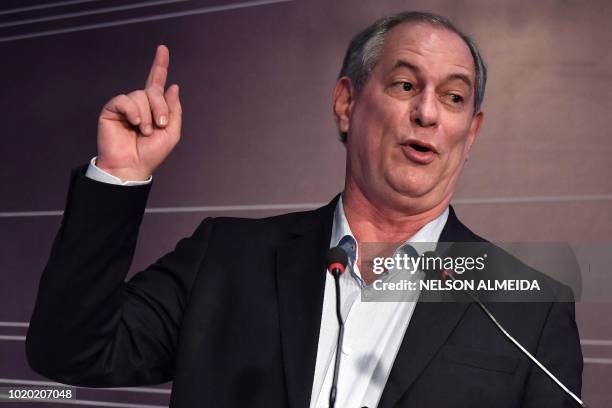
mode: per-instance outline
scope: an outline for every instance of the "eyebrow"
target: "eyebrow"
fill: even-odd
[[[392,71],[399,68],[406,68],[413,71],[418,72],[416,73],[420,72],[420,68],[417,66],[407,61],[403,60],[398,60],[395,64],[392,69]]]
[[[463,82],[471,89],[473,89],[473,85],[472,81],[469,76],[462,73],[455,73],[448,75],[444,82],[449,82],[454,80],[458,80]],[[419,67],[407,61],[403,60],[398,60],[393,67],[392,71],[393,71],[399,68],[406,68],[420,74],[421,71]]]

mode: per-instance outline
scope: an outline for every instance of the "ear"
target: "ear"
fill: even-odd
[[[351,79],[345,76],[338,79],[332,95],[333,112],[339,131],[343,133],[348,133],[349,129],[350,117],[355,95],[355,90]]]
[[[469,159],[469,152],[473,144],[476,140],[480,132],[481,126],[484,118],[484,114],[481,110],[479,113],[472,117],[469,131],[467,140],[466,142],[464,154],[465,154],[465,160]]]

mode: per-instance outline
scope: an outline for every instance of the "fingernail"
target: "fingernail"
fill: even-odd
[[[141,121],[141,118],[139,117],[138,116],[135,120],[134,124],[137,125],[139,125]]]
[[[159,117],[158,121],[160,126],[165,126],[167,123],[167,117],[164,115],[163,115]]]

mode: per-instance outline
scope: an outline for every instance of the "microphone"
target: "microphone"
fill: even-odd
[[[337,392],[337,383],[344,329],[344,324],[341,313],[340,288],[339,277],[344,272],[348,262],[348,257],[346,251],[339,246],[328,249],[327,258],[327,269],[334,278],[335,283],[336,301],[336,311],[339,327],[336,350],[336,356],[334,365],[333,378],[329,398],[329,408],[334,408]]]
[[[560,388],[583,408],[587,408],[587,405],[557,378],[541,363],[514,338],[503,327],[481,301],[470,292],[466,290],[461,290],[465,293],[475,302],[478,304],[481,309],[495,325],[504,335],[508,339],[535,364]],[[429,270],[423,271],[427,276],[431,278],[435,276],[435,274],[440,273],[440,278],[444,281],[449,279],[456,282],[455,273],[452,269],[441,268],[443,270]],[[429,258],[441,258],[440,254],[435,251],[428,251],[423,254],[424,259]],[[430,263],[435,265],[435,262]],[[430,264],[428,262],[424,264]]]
[[[327,269],[334,277],[339,276],[344,272],[346,267],[348,263],[348,256],[345,250],[339,246],[328,249],[327,257]]]

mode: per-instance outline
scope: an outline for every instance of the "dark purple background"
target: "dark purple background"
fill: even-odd
[[[612,54],[608,50],[612,34],[612,3],[605,1],[403,1],[381,0],[377,2],[298,0],[259,5],[227,0],[191,1],[103,13],[99,9],[141,3],[136,1],[99,0],[92,2],[6,14],[1,11],[45,3],[38,1],[3,1],[0,10],[0,52],[2,156],[0,175],[0,387],[19,380],[45,381],[26,366],[23,338],[34,301],[38,281],[61,217],[55,213],[63,208],[70,168],[85,163],[96,154],[95,139],[97,116],[104,102],[114,95],[143,87],[157,43],[167,44],[171,50],[170,83],[179,82],[184,110],[183,140],[156,176],[148,207],[165,211],[145,216],[133,269],[140,269],[173,247],[179,238],[190,233],[203,217],[210,215],[259,216],[311,207],[327,201],[342,188],[344,151],[337,138],[330,105],[331,91],[346,47],[352,35],[381,15],[406,9],[429,10],[446,15],[478,41],[489,66],[489,84],[484,106],[485,123],[459,186],[455,206],[461,219],[478,233],[493,241],[563,241],[612,242],[612,146],[609,123],[612,106]],[[593,408],[612,405],[612,332],[611,303],[580,302],[577,308],[585,359],[583,397]],[[167,404],[168,396],[145,389],[139,392],[77,390],[80,399],[158,405]],[[17,21],[98,10],[96,14],[10,26]],[[161,16],[181,11],[192,15],[126,24],[126,20]],[[250,6],[229,10],[198,10],[221,5]],[[84,26],[119,22],[116,26],[82,30]],[[265,209],[269,204],[284,204],[283,209]],[[52,34],[53,30],[75,29],[79,31]],[[190,206],[211,208],[181,212]],[[255,209],[226,207],[260,205]]]

